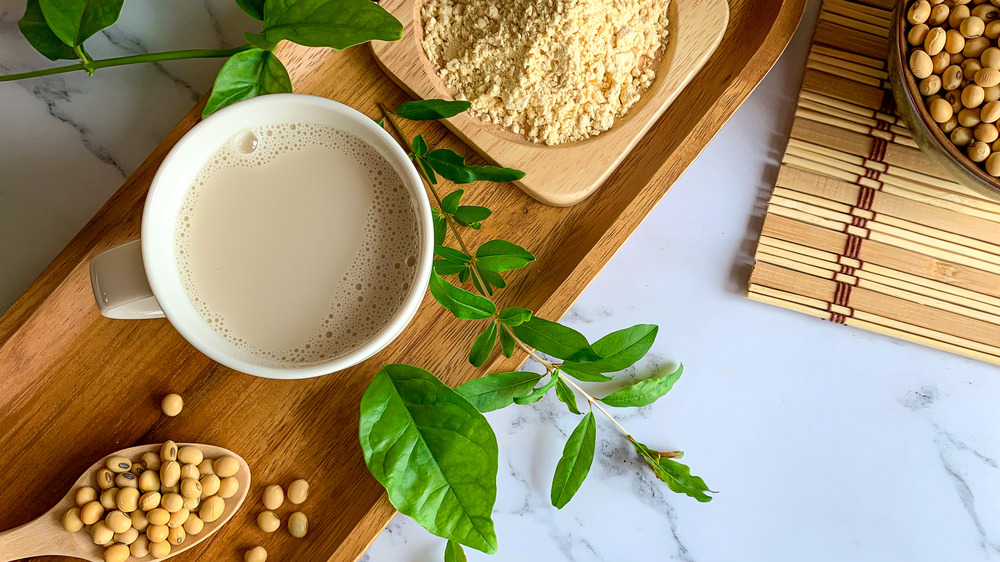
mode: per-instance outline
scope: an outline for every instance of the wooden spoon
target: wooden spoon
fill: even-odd
[[[49,555],[68,556],[94,562],[103,562],[104,546],[95,545],[86,529],[71,534],[63,528],[61,520],[64,513],[76,505],[74,496],[77,489],[84,486],[90,486],[99,491],[96,481],[96,472],[106,464],[104,458],[89,468],[76,482],[68,493],[57,505],[35,520],[13,529],[0,533],[0,562],[7,562],[24,558]],[[206,523],[202,532],[197,535],[190,536],[179,546],[173,547],[167,558],[177,555],[202,542],[229,520],[243,503],[250,488],[251,476],[248,464],[238,455],[222,447],[192,443],[178,443],[178,448],[189,444],[198,447],[204,454],[205,458],[215,459],[228,455],[235,457],[239,463],[239,470],[235,476],[240,484],[236,495],[226,500],[226,505],[221,517],[212,523]],[[133,447],[112,453],[137,461],[143,453],[152,452],[158,453],[162,444],[152,444]]]

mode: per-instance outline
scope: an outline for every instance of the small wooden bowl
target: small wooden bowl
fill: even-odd
[[[888,71],[892,92],[899,112],[905,121],[913,138],[923,152],[956,181],[987,197],[1000,200],[1000,179],[991,176],[978,164],[970,160],[964,152],[953,144],[931,117],[914,77],[908,67],[908,53],[910,46],[906,39],[907,29],[906,10],[909,2],[901,0],[896,3],[890,29]]]

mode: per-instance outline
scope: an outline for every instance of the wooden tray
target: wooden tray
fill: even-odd
[[[167,150],[196,122],[199,108],[189,114],[0,320],[0,490],[0,530],[20,525],[54,505],[80,472],[104,454],[134,444],[173,440],[215,444],[239,452],[253,467],[254,490],[246,506],[215,537],[175,560],[238,561],[244,548],[263,543],[274,560],[314,561],[351,560],[359,556],[395,513],[365,468],[357,437],[357,403],[380,362],[407,361],[432,370],[453,386],[490,369],[515,369],[524,357],[491,360],[481,370],[471,369],[464,355],[474,336],[466,321],[457,321],[429,299],[400,339],[362,365],[339,374],[303,381],[266,380],[236,373],[210,361],[185,342],[165,320],[112,321],[98,315],[87,274],[91,257],[138,236],[143,200],[151,178]],[[544,206],[508,184],[475,184],[466,195],[470,204],[483,204],[497,210],[484,227],[483,237],[500,233],[534,252],[539,260],[511,276],[510,288],[501,292],[501,303],[526,306],[549,318],[559,318],[767,72],[789,40],[802,14],[804,0],[786,2],[733,0],[730,26],[718,51],[595,195],[572,209]],[[369,48],[342,52],[284,47],[279,54],[289,67],[296,91],[328,96],[375,116],[377,100],[392,106],[408,97],[379,71]],[[311,481],[310,499],[302,508],[310,516],[310,534],[300,541],[280,532],[266,537],[255,528],[255,502],[264,484],[289,482],[300,476]],[[470,153],[460,140],[440,125],[407,123],[409,135],[421,131],[430,144]],[[157,400],[168,391],[185,396],[185,411],[177,418],[162,417]],[[505,542],[516,538],[501,537],[501,561]]]
[[[533,143],[467,113],[449,119],[445,125],[490,162],[523,170],[527,175],[516,184],[534,198],[551,205],[564,206],[575,205],[590,196],[608,177],[705,63],[721,41],[727,26],[729,10],[726,0],[670,0],[668,46],[661,60],[656,80],[625,118],[618,120],[610,130],[590,139],[553,146]],[[453,98],[452,94],[437,75],[419,42],[423,35],[420,11],[423,0],[385,0],[380,4],[405,24],[402,39],[398,42],[373,44],[373,50],[379,63],[401,87],[417,98]]]

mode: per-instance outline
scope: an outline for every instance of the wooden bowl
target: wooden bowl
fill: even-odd
[[[906,12],[909,2],[900,0],[896,3],[891,24],[889,42],[888,72],[892,91],[899,112],[905,121],[914,140],[924,153],[957,182],[989,198],[1000,199],[1000,180],[988,174],[981,165],[970,160],[963,150],[954,145],[931,117],[923,98],[919,92],[917,83],[908,66],[910,44],[906,41],[907,27]]]

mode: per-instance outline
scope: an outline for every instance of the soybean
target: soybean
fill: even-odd
[[[106,562],[124,562],[129,558],[130,554],[129,547],[125,544],[118,543],[111,546],[106,549],[103,556],[103,560]]]
[[[170,512],[163,508],[156,508],[147,512],[146,517],[151,525],[165,525],[169,520]]]
[[[1000,131],[995,124],[989,123],[981,123],[975,127],[973,133],[975,140],[987,143],[991,143],[997,140],[1000,135]]]
[[[214,496],[206,499],[202,504],[199,510],[199,517],[206,523],[212,523],[220,518],[225,508],[225,502],[223,498],[219,496]]]
[[[175,442],[167,440],[161,447],[160,454],[160,458],[163,463],[170,461],[177,461],[177,446]]]
[[[137,539],[139,535],[139,531],[131,527],[124,532],[119,533],[115,533],[113,538],[114,542],[129,545]]]
[[[309,488],[309,483],[304,479],[298,479],[289,484],[287,497],[292,504],[298,505],[303,503],[307,499]]]
[[[179,545],[184,542],[186,538],[186,534],[183,528],[179,526],[170,529],[168,534],[167,541],[172,545]]]
[[[924,44],[926,36],[929,32],[929,28],[927,24],[921,24],[913,25],[907,35],[907,39],[910,45],[915,46]]]
[[[167,524],[167,528],[174,528],[182,526],[186,522],[190,515],[189,510],[182,508],[176,512],[171,514]]]
[[[976,84],[970,84],[963,89],[961,98],[963,105],[967,108],[977,108],[983,103],[985,94],[984,89],[980,86]]]
[[[114,485],[115,473],[106,468],[100,468],[96,474],[96,480],[98,487],[102,490],[106,490],[115,486]]]
[[[169,532],[169,528],[164,525],[150,525],[146,530],[146,535],[152,544],[153,543],[165,541]]]
[[[140,493],[138,489],[132,488],[125,488],[120,490],[116,496],[116,505],[121,512],[129,513],[136,510],[139,505]]]
[[[932,56],[939,54],[944,49],[946,42],[946,31],[940,27],[936,27],[927,32],[923,42],[925,52],[929,55]]]
[[[221,480],[216,474],[209,474],[202,477],[199,481],[202,489],[201,498],[206,498],[217,494],[220,489]]]
[[[239,489],[239,481],[234,477],[228,477],[226,478],[222,478],[220,482],[220,487],[217,495],[222,498],[227,499],[235,495]]]
[[[270,510],[276,510],[281,507],[284,501],[284,494],[280,485],[268,485],[263,492],[263,503],[266,508]]]
[[[289,516],[288,525],[289,532],[293,537],[300,538],[304,537],[307,533],[308,529],[308,521],[306,515],[301,512],[294,512]]]
[[[104,521],[98,521],[90,528],[91,536],[94,543],[101,546],[106,545],[112,541],[114,533],[107,525]]]
[[[267,559],[267,552],[262,546],[257,546],[245,552],[244,559],[245,562],[265,562]]]
[[[122,488],[138,488],[138,481],[137,477],[133,474],[129,472],[125,472],[117,475],[115,481],[117,487]]]
[[[919,0],[909,7],[907,14],[907,21],[912,24],[918,24],[926,22],[930,15],[931,9],[930,3],[925,0]]]
[[[199,508],[200,504],[200,498],[185,498],[183,503],[183,507],[189,511],[193,512]]]
[[[74,499],[77,506],[81,507],[86,504],[99,498],[96,491],[93,487],[85,486],[84,487],[78,488],[75,494]]]
[[[214,462],[214,472],[222,479],[234,476],[239,471],[240,465],[237,459],[231,456],[225,456],[218,459]]]
[[[114,510],[109,513],[105,520],[105,522],[109,529],[116,533],[124,532],[131,527],[131,521],[130,517],[120,510]]]
[[[161,507],[170,513],[174,513],[183,508],[183,502],[184,498],[179,494],[173,493],[163,494],[161,501]]]
[[[131,555],[137,558],[143,558],[149,554],[149,548],[148,550],[149,542],[148,537],[142,534],[129,546]]]
[[[91,501],[83,506],[81,509],[80,516],[82,522],[86,525],[92,525],[99,521],[103,516],[105,508],[97,501]]]
[[[981,18],[969,15],[970,17],[964,19],[961,23],[959,28],[962,35],[968,39],[975,39],[981,37],[985,29],[985,23]]]
[[[930,56],[924,50],[914,50],[909,59],[910,68],[915,77],[919,79],[925,79],[933,73],[933,63]]]
[[[148,549],[150,555],[154,558],[164,558],[170,554],[171,548],[170,544],[165,540],[158,542],[150,542]]]
[[[152,469],[144,471],[139,477],[138,482],[138,488],[145,492],[158,492],[160,488],[159,468],[155,470]]]
[[[938,75],[931,75],[920,82],[918,88],[921,94],[925,96],[933,95],[941,89],[942,81]]]
[[[74,533],[79,531],[83,528],[84,524],[81,518],[81,507],[73,507],[64,514],[61,521],[63,526],[66,530]]]
[[[161,488],[164,487],[171,487],[177,485],[180,479],[180,465],[175,461],[166,461],[161,467],[159,475]]]
[[[958,114],[957,119],[959,124],[964,127],[974,127],[980,123],[979,110],[978,108],[963,108]]]
[[[199,472],[202,476],[215,474],[214,467],[214,461],[208,459],[204,459],[197,467]]]
[[[971,10],[966,5],[956,5],[951,8],[949,13],[948,20],[949,26],[957,31],[960,27],[961,21],[971,16]]]
[[[123,473],[127,472],[131,469],[132,465],[131,461],[127,458],[122,456],[111,456],[106,459],[105,466],[114,473]]]
[[[187,464],[183,464],[180,471],[180,476],[181,480],[188,479],[199,479],[201,475],[197,465],[189,463]]]
[[[177,454],[177,460],[184,464],[192,464],[196,466],[203,461],[204,457],[203,453],[199,448],[192,446],[187,446],[180,448]]]
[[[146,513],[140,510],[136,510],[130,514],[130,518],[132,522],[132,527],[141,532],[145,531],[149,524]]]
[[[117,488],[110,488],[101,493],[99,500],[101,505],[106,509],[115,509],[117,504],[117,494],[120,490]]]
[[[191,536],[201,533],[204,527],[204,523],[198,515],[191,513],[183,525],[186,533]]]
[[[164,414],[170,417],[178,416],[181,412],[183,407],[183,400],[181,396],[175,393],[171,393],[164,396],[161,402],[161,408]]]
[[[271,533],[277,530],[280,526],[280,520],[274,512],[270,511],[263,511],[258,515],[257,520],[258,527],[263,531],[267,533]]]
[[[141,461],[146,469],[153,471],[158,471],[161,465],[160,455],[156,453],[152,452],[142,453]]]

